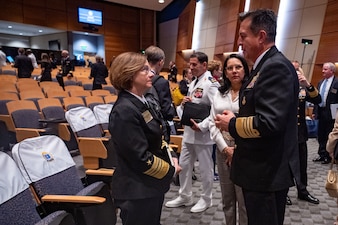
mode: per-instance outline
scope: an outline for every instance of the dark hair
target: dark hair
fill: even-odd
[[[243,57],[238,54],[230,54],[225,60],[224,62],[222,75],[223,81],[224,81],[222,86],[220,88],[219,86],[219,91],[223,94],[227,91],[228,91],[231,86],[231,83],[229,79],[227,78],[226,73],[227,63],[229,59],[234,58],[240,60],[243,66],[244,72],[244,76],[242,82],[243,83],[247,80],[248,80],[250,72],[249,71],[249,67],[246,61]]]
[[[197,58],[200,63],[202,64],[204,62],[208,63],[208,57],[205,53],[201,52],[197,52],[193,53],[190,57],[191,58]]]
[[[239,17],[240,21],[242,21],[246,19],[251,19],[251,22],[250,29],[253,33],[253,34],[257,35],[260,30],[264,30],[267,34],[267,41],[271,42],[275,41],[277,25],[277,18],[275,14],[272,10],[268,9],[257,9],[259,10],[252,11],[245,13],[240,14]]]

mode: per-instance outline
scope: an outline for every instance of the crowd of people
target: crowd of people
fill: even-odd
[[[319,200],[308,191],[307,164],[308,159],[306,113],[307,102],[314,104],[315,108],[311,119],[318,119],[318,157],[312,161],[327,164],[336,158],[334,151],[338,138],[338,118],[331,106],[338,103],[338,80],[335,76],[336,68],[332,62],[324,63],[322,69],[323,78],[316,87],[309,82],[298,61],[290,61],[275,46],[277,18],[273,11],[266,9],[260,9],[239,15],[240,21],[238,43],[244,52],[227,56],[223,63],[218,60],[210,60],[204,52],[194,52],[189,58],[188,68],[183,69],[183,78],[177,86],[184,97],[179,107],[191,124],[184,126],[182,148],[179,158],[170,147],[170,135],[176,132],[172,129],[173,119],[176,114],[170,90],[169,82],[178,82],[177,77],[178,71],[174,61],[170,61],[168,79],[160,75],[165,61],[164,51],[156,46],[149,46],[144,53],[125,52],[115,57],[108,71],[101,56],[95,56],[96,62],[92,64],[90,76],[93,80],[93,89],[101,89],[107,77],[118,92],[118,98],[110,114],[109,128],[111,139],[109,154],[113,154],[117,161],[112,181],[112,192],[116,207],[121,210],[120,216],[124,225],[135,224],[160,225],[162,205],[169,208],[191,206],[190,213],[200,213],[213,206],[212,188],[214,181],[220,184],[224,217],[227,225],[261,225],[282,225],[284,221],[285,206],[293,204],[287,193],[292,185],[297,187],[298,199],[314,204],[319,204]],[[13,66],[17,68],[19,78],[31,77],[31,72],[39,65],[30,50],[19,49]],[[67,50],[63,50],[58,80],[62,87],[64,77],[71,77],[74,67]],[[41,82],[52,80],[51,71],[56,68],[54,61],[47,53],[41,54]],[[192,182],[194,166],[198,159],[202,188],[200,194],[192,192]],[[169,188],[174,176],[179,176],[179,190],[175,198],[164,203],[164,197]],[[189,104],[201,110],[208,109],[208,117],[196,118],[189,115]],[[198,202],[192,201],[195,194],[199,195]],[[3,56],[0,50],[0,70]]]

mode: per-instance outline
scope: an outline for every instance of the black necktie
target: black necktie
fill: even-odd
[[[197,77],[194,85],[194,87],[195,87],[199,80]]]

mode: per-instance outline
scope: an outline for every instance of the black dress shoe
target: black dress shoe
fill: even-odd
[[[321,164],[329,164],[331,161],[331,159],[326,157],[324,157],[323,162],[322,160]]]
[[[320,162],[324,161],[324,157],[319,156],[311,161],[315,162]]]
[[[286,205],[292,205],[292,202],[290,198],[289,197],[288,195],[286,198]]]
[[[308,195],[300,195],[297,197],[301,200],[303,200],[313,204],[319,204],[319,200],[310,194],[306,194]]]

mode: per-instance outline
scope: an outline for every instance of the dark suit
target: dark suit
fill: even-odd
[[[102,89],[102,84],[107,84],[107,83],[105,79],[108,75],[108,70],[106,66],[103,63],[99,62],[100,63],[96,63],[92,64],[91,69],[90,77],[92,77],[94,78],[93,82],[93,86],[92,90],[98,89]]]
[[[300,88],[299,92],[298,107],[298,146],[299,152],[300,174],[300,178],[295,177],[296,179],[298,195],[307,195],[308,193],[306,189],[307,183],[307,158],[308,154],[307,145],[306,141],[308,140],[308,130],[307,128],[305,114],[306,102],[310,102],[314,104],[319,104],[321,101],[321,97],[319,94],[317,89],[312,86],[308,88]]]
[[[288,59],[273,46],[264,56],[251,74],[250,79],[242,85],[240,93],[240,107],[238,117],[230,119],[229,128],[231,136],[235,138],[235,142],[237,147],[234,153],[231,170],[231,178],[234,183],[242,187],[248,214],[249,224],[267,224],[272,225],[279,224],[283,224],[287,191],[289,187],[293,185],[293,176],[290,170],[291,165],[298,164],[297,115],[299,84],[296,72],[293,66]],[[299,174],[299,166],[297,171],[293,171]]]
[[[28,56],[24,55],[17,55],[15,58],[15,60],[14,67],[18,69],[18,78],[30,78],[31,76],[31,74],[34,69],[31,59]]]
[[[325,157],[329,158],[329,154],[326,150],[326,145],[328,138],[329,133],[332,131],[334,124],[334,119],[332,119],[330,105],[338,103],[338,78],[334,77],[327,95],[325,107],[321,107],[317,104],[315,107],[316,118],[318,119],[318,140],[319,146],[318,153],[320,157]],[[320,90],[320,88],[323,82],[323,80],[321,80],[318,85],[318,90]]]
[[[168,164],[168,159],[161,148],[162,144],[161,130],[160,126],[161,122],[154,112],[146,107],[141,101],[131,94],[125,91],[121,91],[110,115],[109,130],[111,134],[112,147],[109,151],[117,156],[117,165],[112,180],[112,193],[118,207],[127,211],[133,214],[128,216],[121,214],[121,218],[125,219],[124,224],[138,224],[159,225],[156,221],[160,221],[161,209],[164,198],[164,194],[169,190],[171,180],[174,174],[175,168]]]

